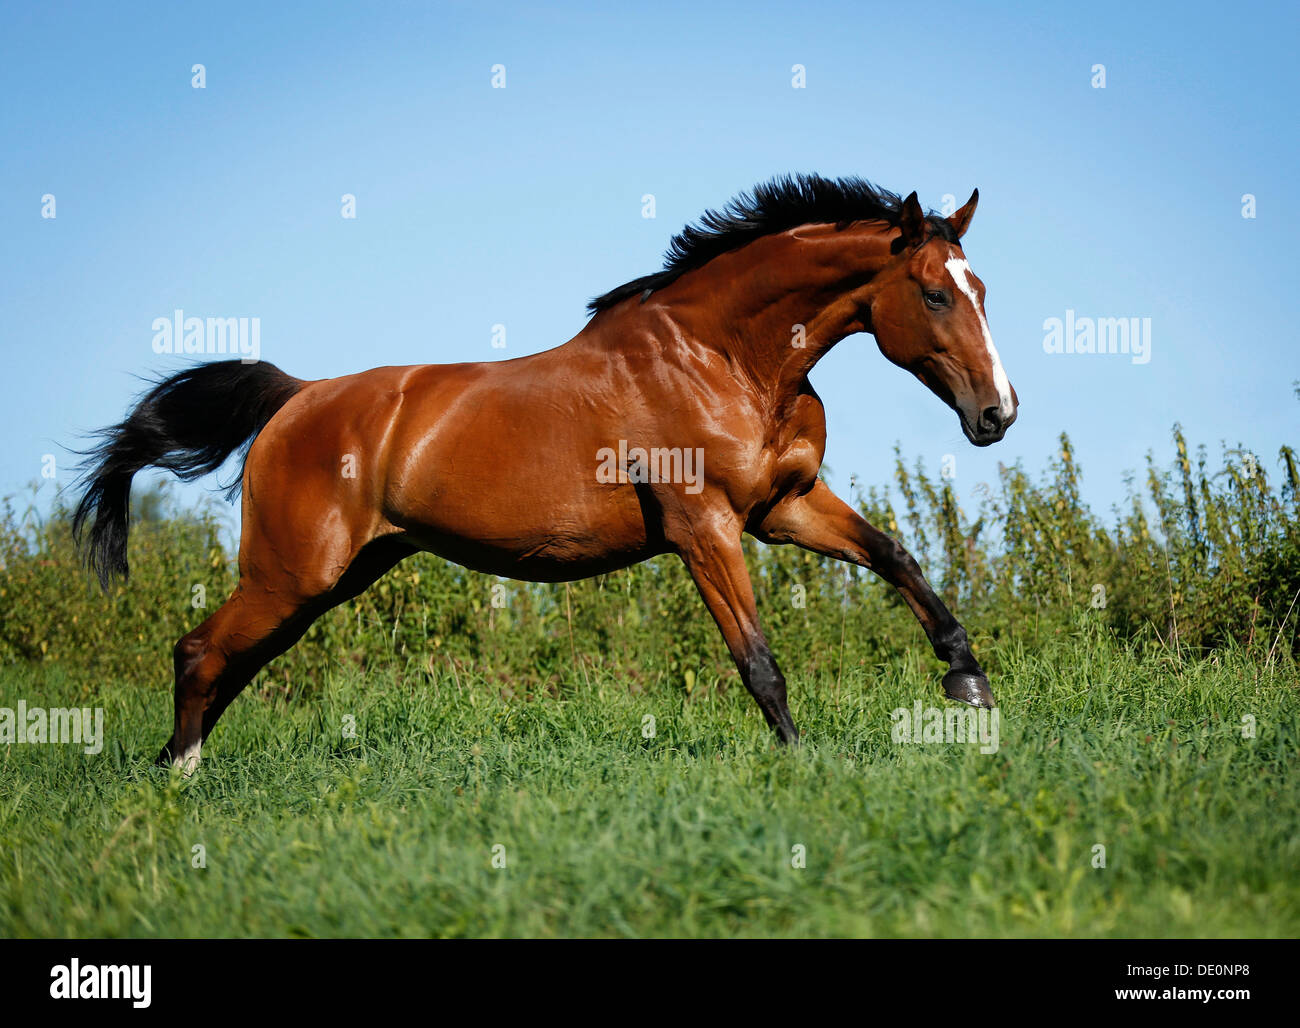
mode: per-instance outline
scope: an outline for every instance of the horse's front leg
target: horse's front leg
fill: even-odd
[[[788,707],[786,683],[761,629],[751,582],[742,549],[738,524],[731,530],[720,530],[700,524],[676,548],[721,632],[747,689],[756,701],[767,722],[782,743],[797,744],[799,736]]]
[[[790,542],[812,551],[871,569],[900,592],[924,629],[936,655],[951,667],[942,680],[947,697],[979,707],[994,707],[994,701],[986,676],[972,653],[965,630],[926,581],[916,561],[897,541],[875,528],[819,481],[803,496],[790,496],[777,505],[761,523],[759,537],[768,542]]]

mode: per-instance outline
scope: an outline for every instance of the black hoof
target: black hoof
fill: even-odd
[[[986,708],[994,708],[995,702],[987,678],[981,673],[957,670],[953,669],[946,673],[942,681],[945,693],[948,698],[977,707]]]

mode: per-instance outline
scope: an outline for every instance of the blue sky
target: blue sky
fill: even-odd
[[[1295,220],[1299,18],[1295,4],[928,5],[780,3],[728,5],[428,4],[4,5],[0,49],[0,299],[4,369],[0,381],[0,495],[22,494],[53,452],[59,486],[71,483],[78,434],[120,419],[144,374],[178,370],[186,359],[154,354],[152,321],[179,308],[191,315],[260,317],[262,355],[300,378],[328,377],[378,365],[494,359],[548,349],[580,330],[587,298],[656,268],[670,236],[702,212],[768,176],[793,171],[861,175],[934,206],[980,187],[981,202],[964,248],[986,286],[989,324],[1023,408],[1003,443],[978,451],[962,438],[955,416],[861,335],[843,341],[811,376],[828,409],[831,481],[844,494],[850,472],[871,484],[889,480],[894,440],[933,469],[951,452],[965,505],[1002,460],[1040,468],[1067,430],[1085,469],[1085,498],[1105,513],[1150,448],[1167,461],[1171,424],[1181,420],[1194,442],[1247,444],[1272,471],[1279,445],[1298,442]],[[1151,318],[1151,359],[1043,352],[1045,319],[1077,316]],[[339,216],[343,193],[357,196],[354,221]],[[496,323],[508,328],[504,352],[489,345]],[[506,89],[490,88],[494,64],[506,65]],[[193,64],[206,66],[206,89],[191,88]],[[55,195],[57,218],[41,218],[43,195]],[[641,217],[644,193],[656,196],[656,218]],[[1241,217],[1244,193],[1256,196],[1256,218]],[[805,66],[806,88],[792,89],[792,65]],[[1105,65],[1105,89],[1092,88],[1095,64]]]

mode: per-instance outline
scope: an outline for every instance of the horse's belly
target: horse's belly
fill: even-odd
[[[405,537],[425,550],[476,571],[529,581],[572,581],[623,568],[663,551],[649,539],[643,525],[617,522],[608,524],[578,523],[562,519],[546,527],[529,518],[498,525],[492,518],[475,518],[472,523],[434,516],[401,524]]]
[[[382,514],[417,545],[472,569],[504,576],[536,580],[574,580],[633,564],[663,550],[662,529],[653,517],[648,520],[634,485],[602,476],[605,450],[626,434],[604,402],[585,400],[568,379],[555,383],[521,363],[511,373],[506,365],[496,374],[482,367],[456,367],[423,371],[423,386],[409,388],[387,445]]]
[[[566,479],[567,489],[557,482],[525,481],[514,484],[503,478],[473,474],[461,479],[448,469],[434,470],[421,487],[406,490],[386,516],[414,544],[473,570],[526,580],[545,581],[574,580],[632,565],[663,550],[657,524],[648,527],[633,487],[616,488]]]

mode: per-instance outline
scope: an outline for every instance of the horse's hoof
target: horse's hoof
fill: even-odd
[[[951,699],[981,708],[994,708],[995,702],[987,678],[981,673],[975,673],[953,669],[947,672],[942,681],[946,696]]]

